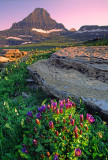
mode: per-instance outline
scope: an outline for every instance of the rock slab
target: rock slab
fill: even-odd
[[[41,88],[49,94],[53,95],[59,98],[65,98],[69,96],[76,98],[78,101],[81,97],[86,106],[98,111],[107,121],[108,119],[108,75],[107,77],[108,71],[108,47],[104,47],[104,51],[102,48],[98,47],[94,48],[95,47],[78,47],[74,48],[73,47],[69,48],[66,48],[58,51],[52,55],[49,59],[45,60],[41,60],[29,66],[28,65],[28,69],[35,81]],[[97,78],[96,73],[97,68],[99,73],[97,73],[104,76],[98,76]],[[85,72],[86,67],[87,68],[87,72]],[[97,51],[92,52],[96,49]],[[83,70],[84,67],[84,72]]]

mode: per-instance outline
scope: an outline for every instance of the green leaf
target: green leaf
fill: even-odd
[[[5,154],[8,158],[13,159],[13,155],[10,153],[5,153]]]
[[[97,155],[97,153],[93,153],[93,160]]]

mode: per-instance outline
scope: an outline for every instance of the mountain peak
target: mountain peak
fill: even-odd
[[[64,29],[66,28],[62,25],[64,24],[58,23],[50,17],[50,14],[43,8],[35,8],[35,10],[25,18],[21,21],[17,23],[15,23],[12,25],[12,29],[23,29],[27,28],[31,29],[34,28],[47,30],[56,29]]]

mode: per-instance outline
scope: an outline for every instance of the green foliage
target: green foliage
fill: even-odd
[[[99,39],[95,40],[90,40],[86,42],[84,42],[84,45],[89,46],[108,46],[108,39]]]
[[[44,159],[46,158],[46,151],[49,150],[51,155],[49,159],[53,159],[56,152],[57,152],[60,160],[61,160],[67,157],[69,159],[76,159],[78,158],[72,155],[76,154],[75,153],[74,149],[80,147],[82,150],[82,155],[78,159],[94,159],[99,160],[107,159],[108,149],[107,139],[108,135],[108,131],[105,123],[96,115],[94,115],[95,119],[96,119],[95,123],[91,125],[87,124],[89,129],[87,133],[84,128],[82,138],[80,134],[77,140],[73,134],[73,126],[69,126],[67,125],[69,120],[68,117],[71,111],[73,118],[77,119],[76,120],[75,125],[77,125],[80,130],[79,123],[79,114],[84,114],[85,118],[86,110],[84,104],[80,101],[80,106],[74,98],[73,100],[77,104],[77,108],[71,108],[71,110],[67,110],[62,114],[58,115],[54,113],[54,114],[50,111],[48,114],[48,119],[46,119],[46,113],[42,115],[43,120],[38,127],[34,119],[37,112],[37,108],[41,105],[46,104],[50,102],[51,97],[48,97],[47,93],[45,93],[39,89],[31,90],[28,86],[26,79],[30,77],[30,76],[27,70],[27,66],[41,59],[49,58],[52,53],[59,49],[59,48],[49,50],[45,51],[40,51],[35,49],[35,51],[31,51],[27,58],[23,60],[19,60],[15,62],[10,63],[4,70],[4,71],[0,73],[0,154],[1,160],[20,160],[20,156],[23,159],[36,159],[40,159],[40,153],[45,154]],[[26,122],[26,113],[33,110],[34,116],[31,123]],[[31,147],[29,150],[29,154],[22,153],[22,145],[23,143],[27,144],[28,142]],[[33,152],[34,148],[32,142],[33,138],[39,138],[39,143],[36,149],[37,155]],[[65,132],[66,131],[61,132],[63,125],[62,118],[68,119],[65,125],[69,127],[69,133]],[[58,140],[57,143],[50,143],[50,140],[54,140],[55,136],[56,136],[53,130],[58,130],[60,137],[57,137]],[[49,121],[53,121],[55,127],[50,130],[48,125]],[[34,134],[33,127],[37,126],[39,135]],[[30,96],[26,98],[22,96],[22,92],[29,93]],[[41,140],[40,136],[41,132],[46,138]],[[68,152],[65,150],[67,145],[70,151]],[[49,141],[48,137],[49,133],[52,137]],[[59,125],[56,123],[58,118],[59,122],[60,121]],[[29,134],[32,134],[32,138],[28,137]],[[62,139],[63,136],[65,136],[65,140]],[[84,121],[84,126],[86,123],[86,121]],[[30,50],[33,47],[31,46]],[[66,155],[65,152],[66,151]]]
[[[28,120],[26,114],[25,116],[24,127],[23,129],[25,130],[24,135],[23,142],[21,143],[20,150],[19,150],[21,158],[23,158],[22,152],[21,152],[23,148],[27,148],[27,153],[25,153],[25,155],[29,155],[31,160],[36,158],[41,159],[45,159],[45,160],[49,159],[53,160],[54,158],[54,154],[55,156],[56,152],[60,160],[65,159],[69,160],[74,159],[78,159],[75,155],[75,151],[76,147],[81,149],[81,154],[78,158],[79,159],[104,159],[108,153],[107,146],[108,145],[103,142],[104,133],[105,135],[107,130],[106,130],[104,122],[103,124],[99,121],[96,119],[97,122],[93,123],[95,124],[89,123],[87,119],[86,121],[86,116],[85,114],[83,120],[80,119],[80,116],[76,109],[75,105],[72,105],[72,107],[66,108],[66,103],[64,103],[63,108],[63,113],[60,113],[60,104],[59,102],[55,109],[54,110],[55,106],[52,102],[50,108],[49,107],[44,105],[45,109],[44,112],[40,111],[41,117],[36,117],[39,112],[36,107],[34,113],[34,108],[31,110],[32,116],[28,116]],[[78,127],[78,131],[76,131],[78,134],[78,138],[75,134],[75,130],[74,129],[76,125]],[[51,127],[49,126],[49,122],[53,122],[53,126]],[[71,119],[75,119],[74,120],[74,124],[71,123]],[[50,156],[48,157],[46,152],[50,152]],[[96,128],[97,124],[101,126],[100,128]],[[35,145],[34,140],[37,142]],[[70,119],[69,116],[72,115]],[[45,158],[42,158],[42,154],[43,156]],[[57,109],[59,109],[59,113],[58,111]],[[83,124],[81,127],[81,123]],[[82,133],[80,132],[82,129]],[[41,108],[43,107],[42,105]]]

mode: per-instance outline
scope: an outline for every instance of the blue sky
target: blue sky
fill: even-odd
[[[20,21],[30,14],[35,8],[43,8],[47,10],[50,14],[51,18],[55,19],[57,22],[61,23],[65,24],[64,25],[67,29],[76,28],[77,30],[83,25],[108,25],[108,0],[0,0],[0,30],[2,30],[10,28],[12,25],[12,23]]]

